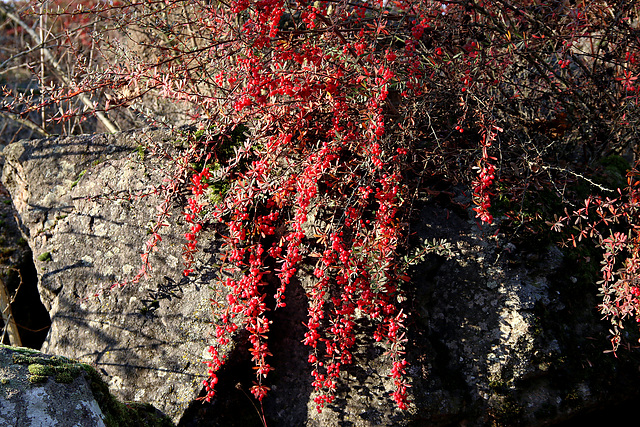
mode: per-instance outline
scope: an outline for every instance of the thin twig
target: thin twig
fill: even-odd
[[[237,383],[236,385],[236,389],[240,390],[249,400],[258,414],[263,425],[263,427],[267,427],[266,419],[264,413],[264,412],[261,401],[260,403],[262,411],[258,410],[258,409],[253,400],[245,391],[243,388],[241,383]]]
[[[591,185],[597,188],[602,191],[612,193],[616,193],[616,191],[605,187],[593,181],[585,176],[565,168],[561,168],[557,167],[543,165],[541,166],[532,162],[529,162],[529,166],[531,167],[533,166],[540,167],[545,170],[552,170],[571,174],[580,179],[583,179]]]
[[[23,118],[17,114],[5,111],[0,111],[0,117],[16,122],[22,125],[27,127],[31,130],[38,133],[43,136],[46,137],[52,136],[46,130],[34,123],[28,120]]]
[[[69,77],[65,74],[49,49],[45,47],[43,41],[38,34],[15,14],[11,12],[0,2],[0,12],[4,13],[9,18],[24,29],[24,30],[33,40],[36,44],[41,45],[42,53],[49,65],[54,71],[59,79],[66,85],[71,88],[76,86]],[[86,94],[81,92],[77,95],[84,105],[90,110],[94,111],[96,116],[103,124],[109,132],[114,133],[118,132],[118,128],[103,112],[95,110],[95,105]]]

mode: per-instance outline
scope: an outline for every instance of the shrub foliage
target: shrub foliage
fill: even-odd
[[[571,241],[589,238],[604,250],[601,311],[619,325],[621,319],[638,315],[638,218],[637,174],[630,172],[627,187],[617,190],[614,182],[596,179],[600,159],[622,156],[633,162],[637,151],[640,7],[631,1],[463,0],[377,0],[361,1],[255,0],[53,1],[45,8],[36,2],[1,6],[5,19],[3,36],[15,50],[2,53],[2,67],[32,72],[38,91],[7,85],[1,112],[34,128],[77,132],[86,118],[96,115],[107,129],[122,123],[123,110],[135,124],[164,123],[160,110],[170,104],[183,116],[165,125],[190,124],[198,130],[190,133],[183,155],[175,160],[175,182],[165,187],[172,196],[183,181],[189,194],[182,207],[191,231],[185,235],[185,274],[190,275],[200,233],[215,223],[224,225],[220,278],[228,290],[225,307],[215,309],[219,319],[210,349],[207,400],[215,396],[216,373],[226,361],[221,351],[240,327],[248,331],[256,377],[251,392],[260,401],[268,392],[270,309],[286,309],[287,288],[302,263],[313,263],[315,283],[308,291],[309,303],[305,337],[318,410],[332,400],[342,369],[353,361],[356,322],[362,315],[376,323],[375,340],[386,343],[396,389],[391,394],[400,409],[407,408],[405,315],[400,302],[411,283],[406,270],[407,225],[416,195],[437,185],[468,187],[469,202],[479,222],[492,223],[495,216],[516,235],[545,233],[548,220],[558,230],[570,222],[578,227]],[[143,278],[147,253],[160,247],[161,217],[143,255],[143,270],[132,282]],[[549,195],[557,204],[546,204],[542,195]]]

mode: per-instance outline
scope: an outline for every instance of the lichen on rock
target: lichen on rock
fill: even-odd
[[[48,425],[73,426],[93,426],[116,427],[127,425],[138,425],[164,427],[169,427],[173,425],[169,418],[159,412],[150,405],[124,404],[120,402],[108,392],[108,388],[101,377],[93,367],[63,357],[47,355],[30,349],[0,345],[0,425],[10,427],[24,427]]]

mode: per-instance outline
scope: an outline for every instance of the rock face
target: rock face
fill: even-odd
[[[149,131],[135,134],[53,139],[16,143],[5,148],[4,184],[10,192],[32,250],[38,274],[40,295],[51,316],[52,327],[41,350],[94,364],[107,375],[110,387],[122,400],[150,402],[177,421],[185,408],[198,394],[203,372],[202,355],[209,329],[208,288],[200,283],[181,281],[181,224],[174,225],[171,235],[163,235],[163,248],[149,257],[154,267],[150,279],[94,298],[95,293],[134,276],[142,264],[140,256],[163,197],[152,184],[161,183],[167,171],[158,162],[143,161],[145,137],[160,142],[178,138],[163,131]],[[169,222],[179,220],[179,211],[174,210]]]
[[[57,426],[61,427],[84,426],[109,427],[126,425],[171,426],[169,419],[157,413],[152,406],[139,405],[135,407],[128,407],[116,401],[108,392],[108,388],[93,368],[62,357],[48,355],[28,349],[11,347],[0,345],[0,425],[7,427],[16,427]]]
[[[412,227],[416,248],[433,239],[446,239],[411,271],[414,280],[406,288],[405,312],[410,313],[408,350],[413,404],[408,412],[397,411],[389,397],[391,384],[384,346],[372,340],[372,327],[363,318],[358,331],[354,365],[346,368],[334,403],[318,414],[314,405],[306,349],[301,343],[307,309],[306,291],[312,286],[312,274],[303,270],[287,292],[287,309],[273,311],[270,341],[274,371],[270,376],[270,392],[259,409],[246,394],[252,382],[250,357],[241,332],[220,377],[216,399],[207,405],[196,401],[203,376],[204,351],[211,336],[210,300],[224,299],[224,291],[215,287],[217,246],[211,230],[204,232],[192,279],[181,278],[181,256],[184,228],[179,210],[170,208],[169,227],[163,228],[160,250],[152,254],[150,277],[140,283],[92,297],[95,291],[134,276],[141,264],[140,257],[163,198],[157,186],[171,171],[171,163],[144,153],[144,146],[170,145],[180,136],[160,129],[106,136],[102,135],[20,142],[6,147],[3,181],[11,194],[35,258],[41,297],[51,316],[52,326],[43,350],[94,364],[107,378],[111,391],[123,400],[150,402],[183,426],[262,425],[263,413],[268,425],[288,426],[470,425],[538,425],[557,421],[589,408],[635,394],[638,375],[636,349],[615,358],[602,352],[608,348],[606,325],[599,321],[593,282],[599,266],[587,264],[585,254],[563,253],[549,244],[518,247],[501,234],[498,225],[481,229],[462,206],[467,202],[462,191],[448,201],[423,200]]]

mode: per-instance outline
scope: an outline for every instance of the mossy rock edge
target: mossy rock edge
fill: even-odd
[[[104,422],[107,427],[117,427],[127,425],[158,427],[166,427],[175,426],[168,416],[163,414],[150,404],[135,402],[119,402],[109,391],[108,386],[96,370],[92,366],[59,356],[49,356],[28,348],[14,347],[0,344],[1,348],[10,350],[12,354],[12,360],[14,364],[27,365],[29,374],[28,380],[31,384],[46,383],[50,378],[59,383],[71,384],[79,375],[83,375],[89,384],[93,395],[104,416]]]

